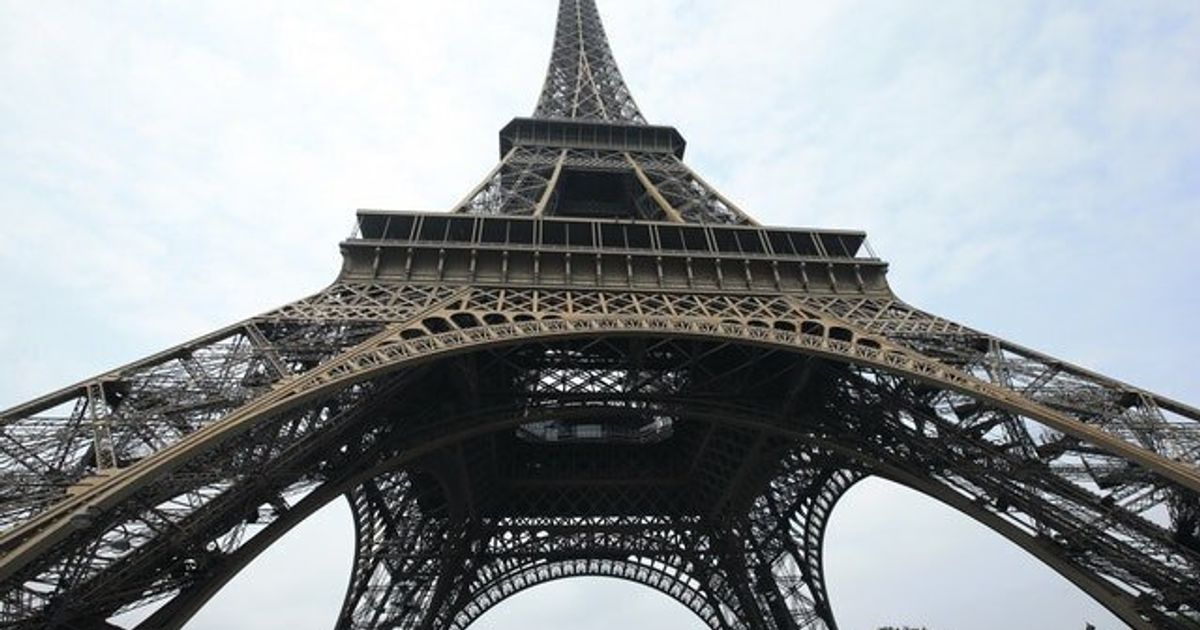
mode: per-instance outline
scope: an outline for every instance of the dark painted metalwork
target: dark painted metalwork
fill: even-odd
[[[642,583],[677,599],[713,629],[836,628],[823,576],[822,540],[838,497],[864,476],[882,476],[934,497],[1009,538],[1138,628],[1200,628],[1200,410],[916,310],[896,298],[861,232],[760,227],[683,165],[683,138],[672,128],[647,125],[619,75],[592,0],[562,0],[548,78],[533,119],[516,119],[501,131],[501,164],[450,214],[362,211],[337,281],[320,293],[1,413],[0,421],[0,628],[96,628],[121,611],[162,603],[138,628],[178,628],[240,569],[315,509],[345,495],[355,516],[356,555],[338,625],[342,628],[463,628],[504,598],[550,580],[582,575],[612,576]]]

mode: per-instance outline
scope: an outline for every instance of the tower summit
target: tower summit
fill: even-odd
[[[516,118],[500,131],[501,164],[454,209],[461,213],[647,220],[671,222],[753,224],[751,219],[682,163],[685,141],[675,128],[647,124],[624,81],[611,51],[594,2],[564,2],[560,4],[549,68],[533,118]]]
[[[713,629],[837,628],[823,579],[822,540],[831,509],[848,488],[865,477],[881,476],[925,493],[991,528],[1053,568],[1135,628],[1200,628],[1200,410],[913,308],[894,295],[862,232],[760,226],[685,166],[685,141],[674,128],[647,124],[617,69],[593,0],[561,0],[548,73],[533,116],[514,119],[501,129],[499,164],[448,213],[359,211],[356,234],[341,243],[343,268],[328,289],[0,413],[0,627],[104,629],[115,614],[154,602],[165,602],[136,628],[178,628],[252,558],[329,501],[347,499],[354,516],[356,550],[338,628],[465,628],[494,605],[521,590],[564,576],[612,576],[648,585],[681,602]]]
[[[568,119],[630,124],[645,124],[645,120],[636,105],[620,73],[607,41],[602,23],[594,2],[560,2],[553,47],[545,81],[534,116],[546,119]]]

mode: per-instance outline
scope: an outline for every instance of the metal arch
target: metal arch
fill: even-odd
[[[178,594],[135,626],[136,630],[180,630],[214,596],[243,569],[278,540],[318,510],[344,495],[344,489],[331,482],[315,490],[278,518],[248,540],[210,572],[207,579]]]
[[[517,324],[495,326],[506,332],[498,337],[492,334],[474,337],[479,346],[502,345],[507,338],[509,342],[516,341],[512,336],[522,332],[521,337],[527,341],[537,337],[539,332],[550,331],[548,337],[566,338],[584,336],[593,336],[599,332],[614,332],[626,335],[674,335],[707,338],[724,336],[742,342],[765,347],[778,346],[777,341],[773,341],[775,333],[762,334],[762,328],[747,327],[726,323],[714,326],[711,322],[689,322],[700,328],[682,328],[653,319],[649,320],[626,319],[606,322],[595,320],[574,321],[580,328],[564,326],[569,320],[530,321]],[[420,342],[420,348],[446,351],[448,347],[437,343],[440,335],[426,335],[405,341]],[[366,359],[362,364],[377,372],[385,371],[387,364]],[[441,338],[462,342],[467,340],[460,331]],[[853,350],[855,343],[844,343],[845,351]],[[825,349],[826,354],[839,347],[835,345]],[[320,396],[322,392],[309,392],[312,397]],[[332,388],[336,381],[325,381]],[[677,323],[689,324],[685,318]],[[797,339],[789,338],[794,344]],[[351,381],[343,379],[343,383]]]
[[[292,510],[249,541],[241,548],[206,581],[157,611],[137,626],[138,630],[178,630],[214,595],[239,572],[276,541],[301,522],[331,501],[343,495],[343,489],[348,483],[344,482],[340,485],[324,487],[308,496]],[[730,627],[719,625],[710,607],[696,601],[688,602],[680,595],[675,595],[649,582],[623,576],[596,572],[571,574],[580,576],[589,575],[616,577],[632,580],[664,593],[692,610],[698,617],[715,630]],[[455,617],[455,627],[466,627],[494,605],[520,591],[512,591],[475,612],[469,612],[465,621],[460,615]],[[533,584],[527,584],[527,588],[556,578],[548,578]],[[638,565],[636,570],[643,571],[647,568]]]
[[[138,628],[162,630],[181,627],[227,582],[258,555],[298,524],[352,487],[358,486],[364,481],[388,474],[407,459],[420,456],[410,452],[390,461],[384,462],[369,470],[361,471],[340,481],[332,481],[315,491],[240,548],[204,582],[198,585],[146,619]],[[678,600],[715,628],[739,627],[714,625],[717,618],[707,613],[711,608],[665,589],[658,589]],[[491,430],[501,427],[510,427],[521,421],[509,418],[498,423],[493,421]],[[354,510],[355,518],[359,521],[359,511]],[[638,564],[639,572],[648,568]],[[471,619],[475,618],[484,611],[479,610]],[[641,582],[653,588],[652,582]],[[451,435],[451,440],[459,439]]]
[[[872,367],[967,394],[1000,408],[1019,413],[1143,465],[1185,487],[1200,491],[1200,475],[1193,466],[1168,460],[1056,412],[913,353],[876,340],[878,347],[862,343],[871,337],[861,337],[848,342],[824,336],[687,318],[626,317],[535,320],[466,329],[405,339],[401,330],[391,327],[359,347],[283,384],[219,422],[202,430],[67,499],[38,519],[40,525],[22,529],[36,531],[16,544],[10,532],[3,542],[11,551],[4,556],[0,576],[6,577],[68,532],[69,515],[80,509],[102,510],[122,500],[162,471],[169,471],[201,451],[252,427],[259,417],[282,411],[345,385],[405,365],[472,349],[539,338],[564,338],[597,335],[663,335],[726,339],[768,347],[776,347]]]
[[[282,379],[302,373],[383,329],[383,323],[363,317],[364,313],[386,309],[392,318],[416,317],[452,296],[457,289],[445,287],[390,286],[387,290],[339,283],[297,302],[213,332],[7,410],[0,411],[0,494],[0,538],[10,535],[79,486],[87,485],[96,468],[92,421],[97,411],[110,420],[109,434],[118,451],[120,468],[173,444],[262,395]]]
[[[1044,533],[1033,536],[983,508],[983,496],[970,500],[964,498],[963,488],[952,488],[941,481],[937,482],[916,475],[899,467],[898,461],[889,463],[838,441],[834,438],[819,439],[803,432],[792,432],[799,439],[807,440],[828,451],[839,453],[849,461],[860,461],[875,473],[934,497],[974,518],[1032,554],[1063,575],[1133,626],[1141,628],[1158,627],[1163,620],[1148,624],[1140,615],[1146,612],[1143,604],[1134,605],[1127,596],[1102,583],[1047,545],[1048,539],[1043,539]],[[713,406],[710,412],[729,420],[737,415],[736,410]],[[852,472],[836,482],[844,491],[858,475]],[[995,500],[1001,511],[1005,509],[1002,505],[1003,496]],[[988,496],[987,490],[977,490]],[[823,527],[813,528],[823,531]]]
[[[885,472],[884,477],[929,496],[966,515],[1004,537],[1054,570],[1092,598],[1132,628],[1139,630],[1160,630],[1166,626],[1160,626],[1157,621],[1147,621],[1144,617],[1144,611],[1136,602],[1132,602],[1119,591],[1098,583],[1093,577],[1050,552],[1042,541],[1021,531],[985,509],[977,502],[968,499],[951,489],[910,474],[893,466],[881,464],[881,470]],[[1183,625],[1187,621],[1175,620],[1179,624],[1168,627],[1193,628],[1195,624]]]
[[[797,522],[797,534],[802,533],[802,544],[803,556],[808,562],[808,573],[817,611],[826,615],[831,630],[837,630],[836,621],[825,578],[824,551],[824,543],[830,518],[837,503],[851,487],[867,476],[862,472],[843,469],[835,473],[823,487],[821,493],[805,515],[802,527]]]
[[[1083,587],[1085,591],[1096,595],[1095,588],[1088,588],[1088,583],[1079,581],[1080,576],[1076,570],[1073,575],[1071,568],[1048,552],[1046,547],[1030,537],[984,511],[977,505],[961,496],[943,489],[936,485],[919,479],[893,465],[889,466],[875,461],[872,465],[886,476],[941,500],[977,519],[1020,545]],[[1131,611],[1127,608],[1113,610],[1136,626],[1136,617],[1129,617]],[[839,446],[835,444],[824,444],[825,448],[845,450],[845,446]],[[868,455],[852,452],[846,454],[862,458]],[[1104,603],[1112,608],[1111,601]]]
[[[704,344],[758,355],[711,370],[739,385],[721,391],[730,401],[704,409],[737,431],[711,431],[713,457],[690,478],[714,496],[698,513],[720,525],[691,539],[711,564],[703,581],[709,604],[761,630],[834,623],[824,586],[820,544],[833,502],[861,475],[880,474],[944,501],[1020,545],[1136,627],[1196,627],[1200,622],[1200,411],[912,309],[888,290],[881,261],[856,257],[858,243],[809,235],[811,246],[728,225],[754,221],[682,163],[684,140],[674,129],[646,125],[616,67],[593,0],[561,0],[553,54],[534,120],[522,119],[501,132],[502,162],[455,210],[480,214],[545,215],[591,212],[706,225],[672,226],[614,247],[594,247],[601,222],[575,222],[577,235],[549,240],[570,250],[544,256],[539,239],[495,240],[481,252],[434,246],[416,221],[408,239],[389,237],[390,216],[375,216],[377,242],[351,239],[340,280],[321,294],[0,414],[0,470],[5,476],[0,516],[0,571],[0,622],[101,626],[115,610],[179,593],[152,621],[187,615],[246,561],[351,479],[361,484],[351,495],[369,502],[370,472],[514,420],[487,420],[483,406],[434,432],[426,411],[391,410],[417,428],[403,432],[366,413],[372,401],[396,402],[388,389],[438,361],[535,348],[589,348],[623,343],[630,359],[639,344]],[[371,549],[381,536],[414,543],[414,558],[355,557],[375,564],[354,573],[347,598],[370,591],[373,570],[423,573],[404,597],[447,603],[469,597],[471,585],[452,565],[474,542],[455,520],[474,515],[471,503],[405,505],[416,535],[389,534],[388,510],[356,505],[358,549]],[[749,405],[751,364],[778,355],[809,357],[796,362],[838,372],[808,403],[820,407],[826,420],[791,413],[805,395],[803,369],[766,398],[779,407]],[[754,455],[774,452],[780,434],[830,457],[819,462],[798,457],[772,487]],[[706,246],[679,251],[659,236],[703,233]],[[626,403],[688,406],[665,389]],[[476,235],[511,219],[456,217]],[[1169,510],[1173,531],[1144,516],[1152,507]],[[578,200],[572,182],[606,187]],[[543,372],[520,393],[534,401]],[[269,520],[249,541],[247,521]],[[578,262],[592,257],[596,271],[580,275]],[[568,399],[552,409],[566,416],[576,411]],[[705,265],[694,267],[690,252],[704,252]],[[288,499],[312,491],[294,507]]]
[[[766,513],[767,528],[774,534],[769,538],[778,548],[773,552],[785,556],[801,571],[811,605],[830,630],[838,630],[825,580],[824,557],[824,540],[830,518],[837,503],[848,490],[869,475],[864,468],[852,465],[847,460],[843,465],[819,461],[813,454],[814,448],[810,445],[796,448],[789,455],[785,469],[771,481],[752,509],[752,513]]]
[[[807,296],[798,299],[800,303],[848,322],[867,332],[880,334],[926,355],[933,356],[981,379],[1009,389],[1020,390],[1023,395],[1051,406],[1069,406],[1147,449],[1162,453],[1179,460],[1200,463],[1200,435],[1188,430],[1189,424],[1200,423],[1200,409],[1182,403],[920,310],[889,294],[884,296],[862,297]]]
[[[715,630],[734,630],[756,626],[745,619],[758,613],[739,609],[739,603],[708,579],[702,579],[704,562],[691,557],[697,552],[680,532],[672,529],[682,523],[646,524],[646,530],[624,534],[609,533],[601,522],[594,533],[586,526],[577,526],[547,537],[520,535],[539,526],[515,524],[479,535],[479,525],[466,520],[437,526],[464,533],[449,535],[455,541],[459,535],[484,537],[465,546],[486,546],[485,558],[496,556],[494,560],[475,565],[469,551],[459,566],[456,552],[450,549],[421,551],[421,534],[411,539],[405,524],[425,526],[420,520],[414,524],[409,512],[418,501],[404,471],[392,469],[359,484],[349,494],[357,531],[354,569],[338,628],[363,630],[378,627],[466,627],[486,610],[522,590],[554,579],[587,575],[615,577],[639,583],[659,591],[690,609]],[[449,559],[454,568],[447,571],[430,571],[399,563],[441,563]],[[461,576],[439,596],[431,593],[448,574]],[[797,609],[797,620],[817,618],[818,612]],[[405,595],[395,595],[397,581],[410,590]],[[724,576],[725,583],[738,583],[736,576]],[[416,598],[421,604],[406,603]]]
[[[1023,531],[983,508],[979,501],[966,498],[961,492],[937,481],[920,477],[900,466],[900,462],[891,462],[875,459],[873,454],[862,452],[848,445],[793,430],[789,432],[796,438],[809,442],[829,452],[839,453],[849,461],[858,461],[867,466],[867,470],[930,496],[971,517],[1010,540],[1064,576],[1132,626],[1138,628],[1158,628],[1157,623],[1148,623],[1140,616],[1144,611],[1109,586],[1101,583],[1051,550],[1044,541]],[[738,421],[753,425],[762,422],[759,412],[744,413],[739,417],[735,409],[718,408],[709,410],[713,417],[729,421]],[[850,472],[833,481],[838,495],[852,484],[862,474]],[[493,428],[514,426],[522,420],[511,420],[497,424]],[[383,463],[378,470],[393,469],[400,460]]]
[[[832,463],[808,456],[814,449],[800,446],[757,502],[748,528],[761,539],[756,551],[771,556],[763,560],[773,568],[773,583],[760,582],[756,589],[779,589],[779,599],[796,624],[779,626],[837,629],[823,577],[822,544],[829,515],[840,496],[866,474],[842,457]],[[459,568],[469,575],[488,574],[486,582],[470,581],[470,587],[461,587],[437,612],[414,609],[426,622],[409,621],[401,627],[464,627],[500,601],[520,591],[549,580],[578,575],[600,575],[630,579],[659,590],[690,608],[715,630],[747,627],[745,617],[763,614],[745,611],[741,606],[759,607],[758,603],[739,602],[732,593],[703,593],[687,583],[699,579],[697,560],[684,564],[658,559],[654,563],[672,567],[673,575],[650,564],[616,559],[610,554],[617,552],[636,557],[646,552],[634,543],[612,543],[612,534],[606,534],[608,548],[579,547],[576,556],[562,562],[531,560],[508,567],[504,563]],[[520,415],[520,422],[536,422],[540,416],[563,418],[575,410],[552,407],[528,410]],[[549,554],[551,548],[558,548],[554,537],[525,540],[525,545],[537,545],[537,553]],[[396,471],[403,465],[399,459],[376,464],[372,471]],[[709,406],[708,412],[715,418],[726,419],[739,411]],[[657,527],[649,524],[635,536],[640,540],[656,539]],[[515,420],[502,418],[498,420],[482,420],[485,424],[510,428]],[[360,532],[359,540],[381,540],[380,535]],[[373,519],[359,516],[358,505],[353,502],[357,522],[369,522]],[[697,417],[704,414],[680,410],[680,417]],[[742,609],[741,613],[718,614],[714,611]],[[384,545],[411,550],[412,545]],[[377,610],[387,606],[377,602],[370,609]],[[343,611],[342,619],[352,618],[351,612]],[[625,569],[641,571],[640,577]],[[383,475],[401,474],[394,472],[378,472]],[[690,579],[686,566],[693,566]]]
[[[712,630],[721,630],[740,627],[725,625],[699,591],[689,588],[681,593],[674,587],[685,583],[659,569],[628,561],[618,560],[599,561],[581,558],[577,560],[561,560],[528,567],[504,576],[493,588],[484,589],[469,600],[470,604],[454,617],[453,624],[447,627],[461,630],[467,628],[492,608],[509,598],[531,588],[557,580],[578,577],[610,577],[639,584],[666,595],[690,610]]]

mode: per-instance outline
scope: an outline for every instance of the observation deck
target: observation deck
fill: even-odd
[[[612,288],[642,288],[650,290],[703,290],[774,293],[886,293],[886,263],[873,254],[862,231],[665,222],[623,219],[513,216],[396,211],[360,210],[353,235],[340,244],[344,259],[341,278],[423,282]]]

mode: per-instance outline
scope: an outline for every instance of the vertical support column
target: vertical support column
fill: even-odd
[[[740,615],[739,602],[730,587],[729,577],[723,573],[720,563],[714,555],[715,547],[719,544],[713,537],[717,532],[701,530],[701,524],[689,519],[675,518],[675,529],[681,541],[680,554],[683,560],[691,565],[688,573],[703,584],[700,591],[712,609],[717,613],[716,618],[719,625],[715,630],[739,630],[749,626],[744,621],[745,614]]]
[[[447,562],[446,543],[454,539],[449,515],[435,506],[443,505],[431,491],[424,495],[406,472],[396,472],[365,482],[349,494],[356,527],[356,554],[350,583],[336,627],[340,630],[413,629],[420,627],[435,613],[435,593],[446,580],[453,580],[454,567]]]
[[[845,461],[829,460],[826,454],[806,450],[791,453],[781,473],[771,481],[765,494],[759,497],[751,516],[757,536],[749,537],[746,543],[751,549],[757,562],[757,590],[765,595],[775,616],[785,615],[790,621],[780,624],[781,628],[818,628],[824,630],[837,630],[824,581],[822,551],[825,530],[834,505],[845,491],[864,476],[864,472],[845,468]]]
[[[467,596],[474,569],[471,548],[474,539],[468,522],[458,521],[447,531],[439,558],[439,569],[432,592],[431,604],[424,612],[422,621],[416,627],[422,630],[440,630],[450,627],[455,614],[463,604],[462,599]]]
[[[747,551],[742,543],[742,533],[726,526],[720,526],[714,533],[713,538],[718,554],[718,562],[742,610],[742,620],[750,630],[794,630],[778,626],[773,617],[762,605],[761,594],[752,589],[756,582],[747,559]]]

